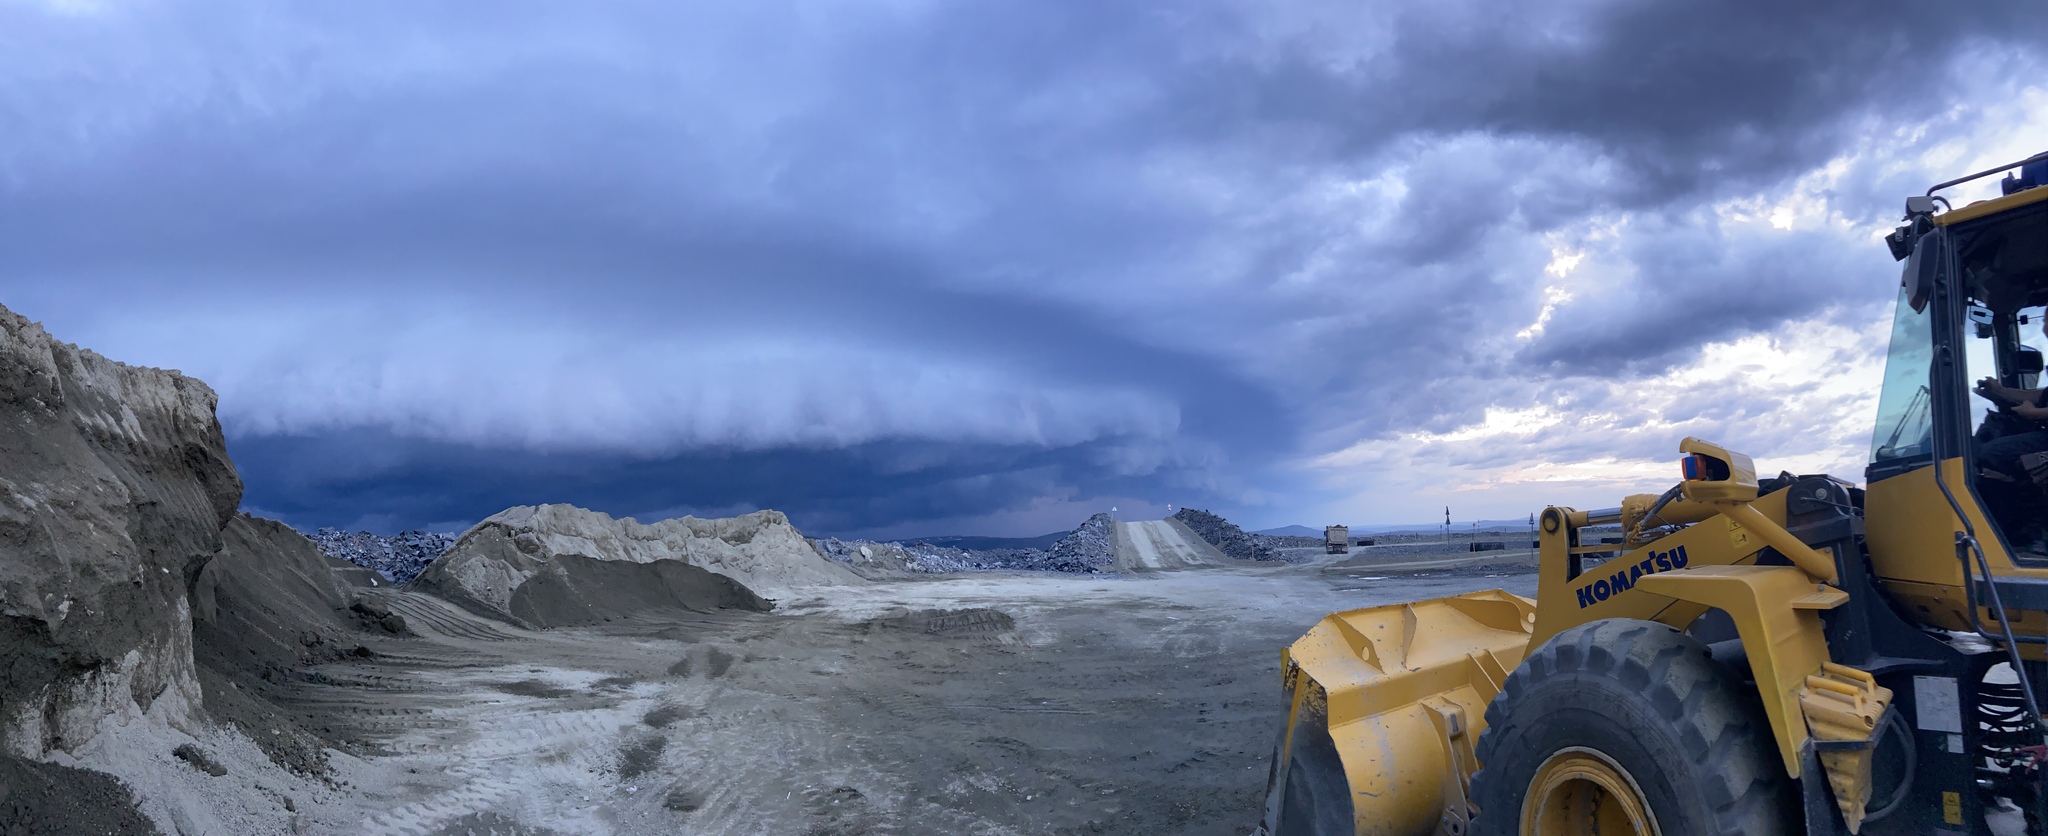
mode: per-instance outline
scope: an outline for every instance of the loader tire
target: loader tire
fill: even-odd
[[[1259,836],[1354,836],[1355,826],[1348,779],[1328,728],[1326,696],[1320,686],[1308,681],[1300,687],[1310,688],[1292,725],[1292,747],[1287,746],[1288,735],[1282,736],[1269,769],[1267,815],[1258,832]]]
[[[1788,806],[1791,786],[1752,688],[1711,658],[1705,645],[1667,626],[1647,621],[1612,619],[1584,624],[1553,637],[1515,669],[1486,711],[1487,724],[1475,751],[1482,768],[1471,781],[1474,836],[1547,836],[1552,832],[1586,832],[1588,817],[1602,818],[1597,832],[1610,836],[1615,832],[1781,836],[1798,832]]]

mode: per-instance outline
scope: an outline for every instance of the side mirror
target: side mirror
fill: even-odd
[[[1942,262],[1945,235],[1934,233],[1921,236],[1916,243],[1902,273],[1902,287],[1906,288],[1908,304],[1916,314],[1924,311],[1934,289],[1936,274]]]
[[[1988,339],[1993,337],[1995,316],[1991,310],[1980,305],[1972,304],[1966,310],[1966,317],[1974,326],[1974,332],[1977,339]]]

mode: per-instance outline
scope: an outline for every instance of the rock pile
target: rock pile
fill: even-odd
[[[329,527],[320,529],[309,536],[326,555],[374,570],[390,581],[401,584],[408,583],[428,565],[448,550],[457,540],[451,535],[421,531],[406,531],[391,537],[384,537],[366,531],[350,533]]]
[[[1108,514],[1098,513],[1085,521],[1071,533],[1054,544],[1050,550],[1051,556],[1048,562],[1065,567],[1057,571],[1099,572],[1113,566],[1115,559],[1115,545],[1114,520]]]
[[[1114,563],[1114,523],[1107,514],[1097,514],[1047,549],[1023,548],[965,549],[917,541],[898,543],[826,538],[811,541],[814,548],[827,559],[845,565],[864,577],[875,579],[912,574],[931,574],[976,571],[1043,571],[1073,573],[1094,573],[1108,570]]]
[[[1269,561],[1279,559],[1279,554],[1274,548],[1258,541],[1251,535],[1225,519],[1208,511],[1188,508],[1183,508],[1171,516],[1187,526],[1203,539],[1228,556],[1236,559]]]
[[[846,566],[863,577],[874,579],[897,577],[907,574],[938,574],[991,569],[1011,568],[992,558],[989,553],[917,542],[906,544],[833,538],[811,540],[814,549],[827,559]]]

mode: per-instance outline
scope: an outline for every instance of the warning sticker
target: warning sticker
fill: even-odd
[[[1942,793],[1943,799],[1943,811],[1944,821],[1949,824],[1962,824],[1963,819],[1959,792],[1947,791]]]
[[[1731,544],[1737,554],[1745,554],[1755,549],[1750,545],[1750,537],[1745,528],[1730,518],[1726,523]]]

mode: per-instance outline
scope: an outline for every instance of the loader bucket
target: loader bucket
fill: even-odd
[[[1272,836],[1464,833],[1471,813],[1466,798],[1471,774],[1477,767],[1473,753],[1486,707],[1527,652],[1535,617],[1534,601],[1498,590],[1349,611],[1327,616],[1282,653],[1283,680],[1291,705],[1272,767],[1263,832]]]

